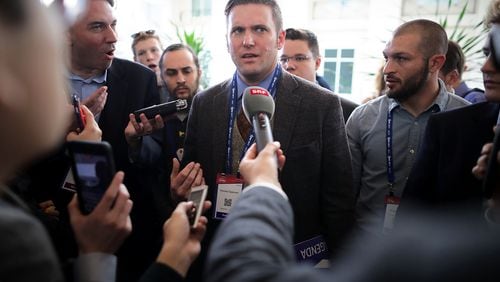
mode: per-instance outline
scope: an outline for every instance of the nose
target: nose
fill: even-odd
[[[482,73],[489,73],[496,72],[495,63],[494,65],[493,58],[494,54],[491,54],[491,53],[487,56],[486,60],[480,69]]]
[[[151,51],[147,51],[146,54],[146,58],[148,61],[152,61],[154,58],[153,53]]]
[[[383,74],[386,75],[390,73],[394,73],[395,71],[394,72],[392,61],[389,59],[387,59],[384,65],[383,70]]]
[[[292,60],[289,59],[286,63],[283,64],[283,67],[288,71],[292,71],[296,69],[296,67],[295,63],[292,63]]]
[[[243,42],[243,46],[246,47],[251,47],[255,45],[255,43],[251,32],[246,32],[244,36]]]
[[[181,72],[179,72],[177,76],[177,84],[184,84],[185,82],[185,77],[183,73]]]
[[[116,31],[111,27],[108,28],[108,33],[106,37],[106,42],[109,43],[116,43],[118,37]]]

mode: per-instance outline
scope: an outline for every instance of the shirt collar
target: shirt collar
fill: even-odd
[[[107,78],[107,68],[102,75],[95,76],[85,79],[75,74],[71,73],[69,73],[69,78],[70,80],[81,81],[86,84],[95,83],[102,84],[106,82]]]
[[[441,111],[445,110],[447,104],[451,94],[447,92],[446,87],[444,83],[441,79],[438,79],[439,85],[439,92],[437,96],[433,102],[424,112],[427,112],[429,109],[437,107],[437,111]],[[391,111],[397,107],[401,106],[400,105],[395,99],[391,98],[389,98],[389,105],[388,110]]]
[[[238,96],[240,99],[243,92],[249,85],[246,84],[240,77],[240,75],[238,71],[236,77],[236,78],[238,90]],[[272,72],[260,82],[259,81],[258,86],[263,88],[268,89],[268,88],[271,83],[273,76],[274,72],[275,73],[273,68],[273,72]]]

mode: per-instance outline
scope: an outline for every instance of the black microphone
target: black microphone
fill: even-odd
[[[256,86],[251,86],[244,89],[242,100],[242,105],[245,116],[250,122],[252,124],[255,135],[257,146],[259,152],[269,143],[273,143],[273,138],[271,130],[270,121],[275,109],[274,99],[266,89]]]

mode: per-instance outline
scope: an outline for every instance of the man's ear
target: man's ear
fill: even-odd
[[[283,30],[282,30],[278,33],[277,42],[277,49],[280,50],[284,47],[285,42],[286,32]]]
[[[315,70],[317,71],[321,64],[322,59],[321,58],[319,55],[315,60]]]
[[[429,70],[432,74],[433,73],[439,72],[443,65],[446,59],[446,56],[444,55],[433,55],[429,60]]]

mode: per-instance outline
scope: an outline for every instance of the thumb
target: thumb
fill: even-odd
[[[176,177],[178,175],[179,171],[180,165],[179,161],[175,158],[172,159],[172,164],[171,179]]]
[[[95,209],[97,210],[99,209],[103,209],[106,211],[110,210],[113,205],[115,201],[115,199],[119,191],[120,187],[123,182],[124,176],[124,172],[120,171],[115,174],[115,175],[111,183],[107,189],[103,197],[99,202]]]

